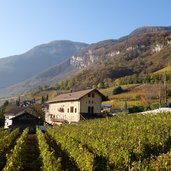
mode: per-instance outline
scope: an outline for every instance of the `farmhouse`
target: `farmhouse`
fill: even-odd
[[[48,102],[48,109],[45,113],[45,121],[50,124],[54,124],[56,122],[61,121],[76,122],[77,122],[84,118],[91,118],[99,116],[101,113],[101,103],[105,98],[105,96],[100,92],[96,89],[88,89],[90,90],[86,90],[64,94],[59,95],[55,98]]]
[[[14,106],[8,110],[9,111],[5,113],[5,123],[4,128],[6,129],[10,128],[12,129],[19,128],[20,132],[21,131],[28,127],[30,131],[30,132],[34,132],[36,128],[37,125],[41,125],[43,124],[43,120],[42,115],[37,112],[33,109],[26,107],[15,107]]]

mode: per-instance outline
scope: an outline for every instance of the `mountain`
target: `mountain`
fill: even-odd
[[[17,84],[15,84],[6,88],[0,89],[0,96],[3,97],[17,96],[25,93],[32,89],[41,85],[48,84],[58,81],[62,80],[69,77],[71,75],[77,71],[78,71],[78,69],[71,65],[69,59],[68,59],[62,63],[56,65],[47,69],[41,73],[34,76],[27,80],[20,82]]]
[[[163,27],[165,26],[147,26],[145,27],[141,27],[136,29],[132,32],[131,32],[130,36],[143,34],[146,33],[154,33],[164,31],[171,31],[171,26],[166,27],[168,26]]]
[[[102,82],[107,82],[110,80],[114,80],[120,77],[136,74],[141,75],[152,73],[162,68],[166,67],[171,60],[171,27],[145,27],[143,28],[137,29],[127,36],[121,38],[117,40],[108,40],[100,42],[99,43],[90,45],[84,49],[78,52],[71,57],[71,64],[80,69],[81,71],[78,72],[69,79],[67,81],[72,89],[81,89],[95,85]]]
[[[5,87],[11,86],[15,84],[28,79],[39,73],[43,72],[43,71],[52,66],[59,64],[67,59],[79,50],[87,46],[87,44],[83,43],[68,41],[62,40],[64,41],[54,41],[47,44],[45,44],[37,46],[25,53],[20,55],[12,56],[1,59],[0,60],[0,89],[4,88]]]
[[[38,46],[25,54],[33,54],[27,58],[23,57],[25,61],[21,62],[20,68],[20,72],[22,72],[20,80],[15,81],[16,84],[12,83],[4,89],[0,89],[0,96],[8,96],[22,94],[37,86],[51,83],[66,79],[67,88],[78,89],[87,88],[102,82],[107,82],[125,76],[136,74],[142,75],[154,72],[162,68],[166,67],[171,60],[171,27],[142,27],[135,30],[128,35],[115,40],[115,39],[106,40],[88,45],[83,43],[78,43],[67,41],[58,41],[49,44]],[[7,70],[9,73],[11,65],[18,68],[16,63],[7,63],[5,68],[9,68]],[[27,78],[21,79],[23,75],[27,75]],[[21,74],[16,72],[15,76],[17,76]],[[11,77],[15,74],[11,76],[8,72],[7,76]],[[60,46],[56,44],[60,42]],[[16,57],[12,57],[13,61]],[[29,67],[33,65],[33,68]],[[36,54],[34,49],[36,49]],[[5,71],[4,74],[6,76]]]

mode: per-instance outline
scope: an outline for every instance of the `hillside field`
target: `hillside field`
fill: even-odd
[[[129,107],[138,106],[143,106],[145,105],[143,100],[142,97],[148,98],[148,102],[150,99],[150,103],[153,104],[159,103],[159,98],[158,96],[159,90],[155,90],[155,88],[153,84],[130,84],[126,85],[121,85],[124,91],[121,93],[113,95],[112,92],[116,87],[116,86],[100,90],[104,95],[108,96],[108,101],[103,102],[103,104],[112,104],[112,107],[115,109],[123,109],[125,104],[125,100],[127,102],[127,106]],[[171,84],[167,84],[168,96],[168,103],[170,103],[171,101],[170,94],[169,96],[171,89]],[[149,96],[151,95],[152,97]],[[162,100],[164,101],[163,98]]]
[[[140,84],[133,84],[121,85],[123,92],[116,94],[113,95],[113,90],[119,86],[111,86],[108,88],[103,88],[99,89],[104,95],[108,97],[108,101],[104,101],[103,104],[112,104],[112,108],[115,109],[123,109],[126,101],[128,107],[139,106],[143,106],[145,105],[143,100],[142,97],[150,98],[148,97],[149,91],[148,89],[150,88],[150,90],[152,89],[152,92],[150,92],[151,96],[150,102],[151,104],[155,104],[159,102],[158,93],[155,89],[156,87],[153,88],[154,85],[152,84],[142,84],[138,83]],[[37,103],[41,103],[42,97],[46,97],[48,94],[48,99],[50,100],[55,97],[56,97],[58,93],[67,93],[71,91],[69,90],[64,90],[66,91],[51,89],[49,90],[47,89],[39,91],[32,91],[26,94],[25,96],[21,97],[21,99],[31,99],[35,98]],[[171,101],[170,93],[171,91],[171,83],[169,83],[167,84],[168,94],[168,103],[170,103]],[[151,89],[150,87],[151,85],[152,87]],[[162,101],[164,101],[163,98]]]

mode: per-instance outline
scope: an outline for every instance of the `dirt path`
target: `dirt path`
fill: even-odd
[[[39,157],[39,151],[37,138],[36,134],[29,134],[27,139],[26,146],[25,150],[24,150],[22,162],[23,164],[23,171],[40,171],[41,169],[41,161]]]

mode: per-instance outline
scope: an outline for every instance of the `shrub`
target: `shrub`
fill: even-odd
[[[142,112],[144,111],[144,107],[142,106],[133,106],[133,107],[128,109],[129,111],[129,113],[133,113]]]
[[[112,93],[113,95],[122,93],[124,91],[121,86],[116,87],[115,89],[113,89]]]
[[[152,110],[157,109],[161,106],[160,105],[159,103],[153,103],[150,107]]]

